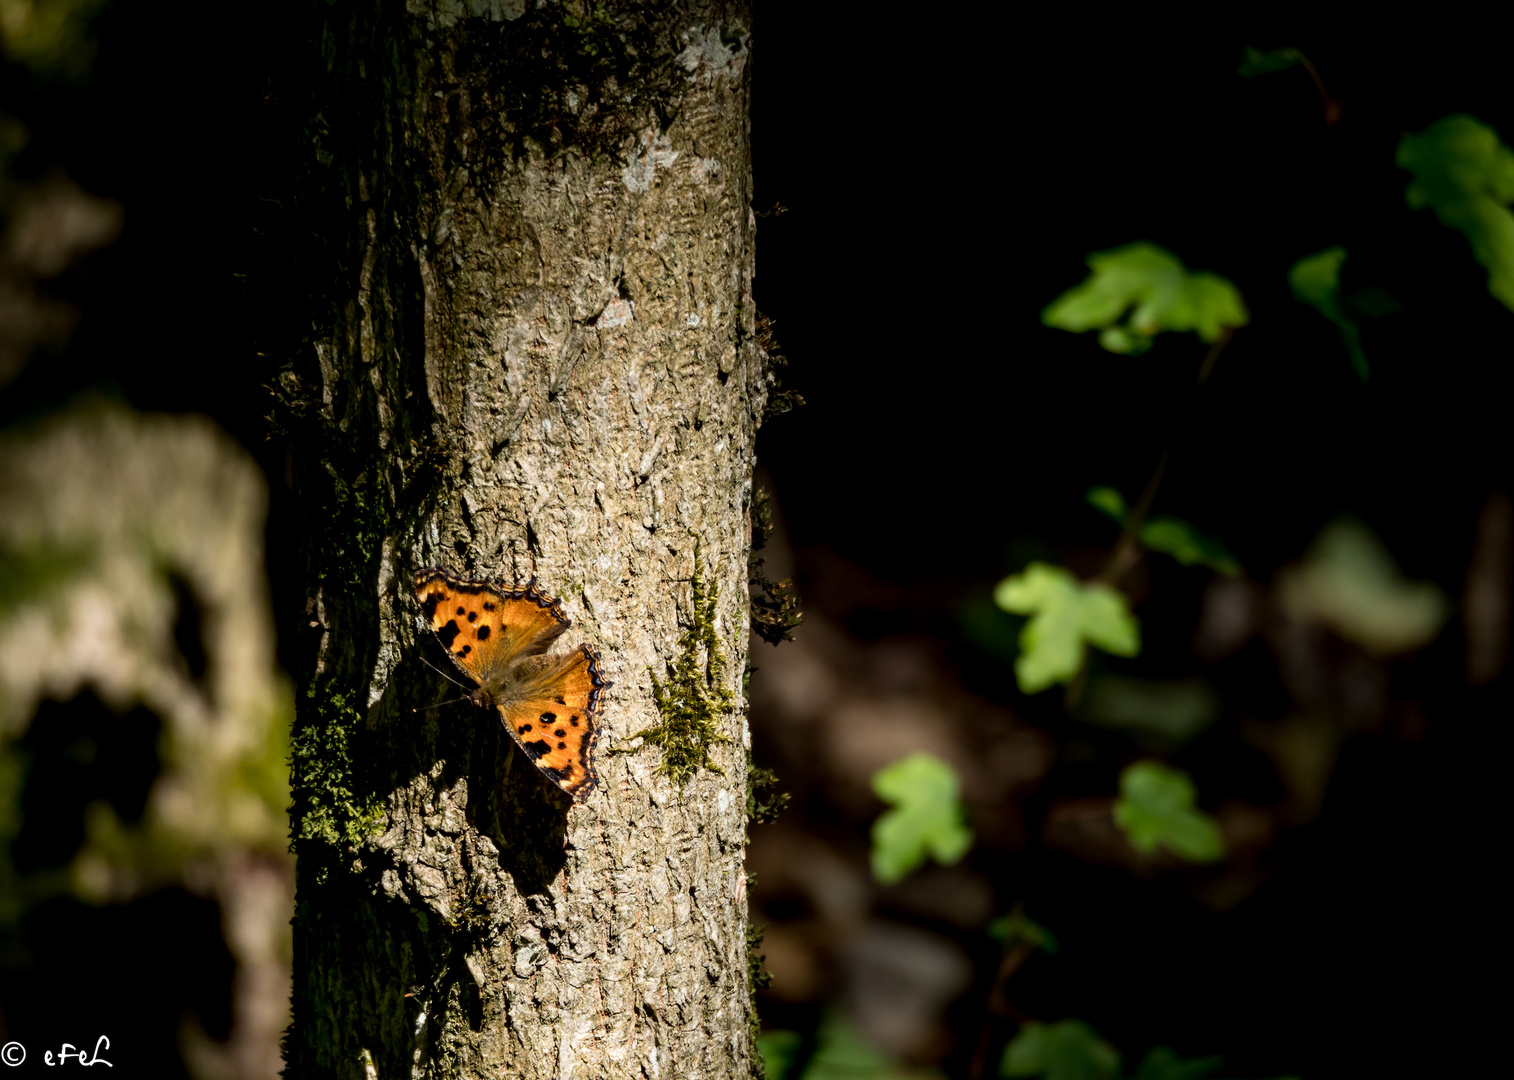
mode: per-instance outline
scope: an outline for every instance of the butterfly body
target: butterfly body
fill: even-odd
[[[479,707],[496,711],[515,742],[544,774],[575,800],[585,799],[599,781],[593,760],[605,694],[612,684],[603,678],[599,652],[585,643],[562,655],[547,655],[547,650],[571,625],[559,602],[536,589],[534,582],[519,589],[506,589],[492,582],[464,580],[437,566],[416,572],[415,592],[426,620],[456,666],[476,685],[469,699]]]

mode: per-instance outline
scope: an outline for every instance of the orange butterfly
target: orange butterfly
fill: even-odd
[[[414,590],[431,627],[457,667],[478,686],[469,699],[480,707],[497,709],[512,738],[544,774],[575,800],[583,801],[599,781],[593,760],[605,692],[613,685],[602,677],[599,652],[586,643],[561,656],[545,656],[546,649],[572,625],[558,601],[538,592],[533,581],[519,590],[506,590],[490,582],[462,580],[438,566],[416,572]]]

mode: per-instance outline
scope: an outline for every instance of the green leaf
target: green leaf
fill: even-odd
[[[1305,56],[1296,48],[1286,47],[1278,50],[1264,51],[1248,46],[1244,48],[1242,60],[1238,67],[1238,74],[1246,79],[1306,64]]]
[[[1112,326],[1102,330],[1099,336],[1099,344],[1107,351],[1120,355],[1140,356],[1151,348],[1152,339],[1144,334],[1135,332],[1123,326]]]
[[[1151,760],[1135,762],[1125,769],[1120,780],[1121,794],[1114,807],[1114,818],[1138,852],[1151,853],[1161,843],[1182,859],[1194,862],[1213,862],[1223,857],[1224,848],[1218,827],[1212,818],[1196,808],[1196,793],[1193,783],[1186,773]]]
[[[1006,1048],[999,1073],[1004,1077],[1039,1077],[1043,1080],[1116,1080],[1119,1071],[1120,1055],[1113,1047],[1103,1040],[1083,1021],[1068,1019],[1052,1024],[1027,1022]]]
[[[1506,306],[1514,310],[1514,216],[1507,207],[1514,199],[1514,153],[1498,139],[1496,131],[1470,116],[1459,114],[1442,118],[1420,133],[1405,135],[1397,146],[1396,163],[1415,175],[1405,192],[1407,204],[1414,210],[1429,206],[1443,224],[1464,234],[1472,246],[1474,258],[1489,272],[1488,287],[1491,294]]]
[[[758,1049],[763,1061],[765,1074],[768,1080],[787,1080],[795,1058],[802,1044],[802,1037],[797,1032],[782,1030],[776,1030],[761,1033],[758,1038]]]
[[[1347,253],[1343,247],[1336,246],[1299,260],[1289,271],[1289,282],[1294,298],[1320,308],[1332,319],[1337,317],[1335,305],[1338,297],[1340,270]]]
[[[1017,680],[1023,693],[1034,693],[1070,679],[1082,668],[1088,644],[1118,656],[1133,657],[1140,651],[1139,626],[1123,596],[1106,585],[1080,582],[1065,569],[1036,561],[1023,572],[1000,581],[995,591],[995,600],[1001,608],[1012,613],[1032,616],[1020,633],[1021,654],[1015,664]]]
[[[1223,1058],[1219,1056],[1183,1060],[1169,1047],[1156,1047],[1147,1054],[1139,1068],[1129,1080],[1204,1080],[1223,1064]]]
[[[1090,255],[1087,261],[1093,273],[1081,284],[1063,294],[1043,311],[1042,324],[1074,332],[1101,330],[1100,344],[1110,352],[1132,355],[1145,351],[1155,333],[1196,331],[1207,344],[1217,341],[1226,331],[1246,324],[1250,318],[1238,290],[1228,280],[1206,272],[1190,273],[1174,255],[1155,245],[1142,242]]]
[[[1200,531],[1181,519],[1163,516],[1150,519],[1143,524],[1138,534],[1141,543],[1150,550],[1169,555],[1184,565],[1201,564],[1224,574],[1233,575],[1240,573],[1240,565],[1216,538]],[[1116,489],[1109,487],[1095,487],[1085,492],[1085,501],[1123,526],[1127,516],[1125,499]]]
[[[1085,495],[1085,499],[1088,504],[1101,511],[1118,523],[1123,524],[1128,511],[1124,498],[1118,490],[1107,486],[1090,488]]]
[[[1295,299],[1311,305],[1336,326],[1355,371],[1362,382],[1367,382],[1369,374],[1368,362],[1361,346],[1359,325],[1345,311],[1341,301],[1339,279],[1341,266],[1347,255],[1345,248],[1336,246],[1299,260],[1289,271],[1289,284]]]
[[[934,1070],[910,1068],[900,1064],[865,1040],[837,1014],[831,1013],[823,1020],[818,1035],[818,1046],[801,1080],[940,1080],[940,1074]]]
[[[989,936],[1009,947],[1023,939],[1042,949],[1049,954],[1057,954],[1059,947],[1056,938],[1045,928],[1022,915],[1012,914],[998,917],[989,924],[987,931]]]
[[[1281,609],[1292,618],[1322,623],[1370,652],[1385,656],[1408,652],[1425,646],[1438,634],[1449,614],[1449,602],[1433,583],[1407,581],[1381,542],[1360,522],[1341,517],[1324,528],[1301,563],[1284,569],[1278,576],[1277,595]]]
[[[872,828],[872,867],[875,878],[885,884],[895,883],[924,864],[929,855],[946,866],[958,862],[972,845],[973,833],[963,823],[964,814],[959,798],[959,780],[950,766],[928,753],[917,753],[888,765],[873,776],[872,787],[879,798],[895,806],[880,816]]]
[[[1240,566],[1217,539],[1196,529],[1187,522],[1176,517],[1152,517],[1142,525],[1138,533],[1141,543],[1148,549],[1169,555],[1184,565],[1203,565],[1218,572],[1233,576],[1239,574]]]
[[[1220,702],[1214,690],[1201,678],[1173,680],[1150,680],[1105,673],[1096,677],[1081,698],[1076,715],[1079,720],[1130,734],[1143,742],[1162,749],[1170,749],[1188,742],[1211,724],[1220,712]]]

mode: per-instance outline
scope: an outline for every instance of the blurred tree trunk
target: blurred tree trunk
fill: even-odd
[[[303,508],[308,637],[294,740],[292,825],[298,857],[294,1021],[286,1042],[289,1075],[303,1077],[743,1077],[752,1054],[743,872],[747,747],[741,680],[747,651],[747,577],[753,437],[767,391],[750,290],[754,239],[747,126],[747,15],[743,5],[390,0],[366,5],[313,5],[320,62],[309,82],[306,173],[294,215],[315,239],[298,266],[313,329],[278,389],[293,419],[295,493]],[[563,601],[575,624],[557,647],[594,643],[612,680],[597,757],[602,785],[574,807],[513,747],[496,716],[462,702],[413,711],[458,693],[421,661],[447,666],[411,592],[413,571],[437,562],[463,575],[538,582]],[[632,738],[671,716],[667,687],[680,657],[701,674],[686,690],[718,721],[707,759],[682,786],[659,770],[676,752],[701,762],[696,730],[655,746]],[[696,620],[695,591],[715,600]]]

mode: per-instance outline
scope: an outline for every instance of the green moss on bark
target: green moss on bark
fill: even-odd
[[[708,755],[712,745],[731,741],[719,732],[719,724],[734,708],[735,695],[727,683],[727,662],[716,628],[717,585],[705,582],[699,549],[696,544],[692,579],[693,607],[691,622],[680,640],[678,657],[670,666],[666,682],[650,672],[654,698],[662,722],[631,737],[663,748],[663,761],[658,771],[670,776],[681,788],[701,767],[723,773]]]
[[[765,546],[775,527],[770,499],[766,491],[758,487],[753,501],[752,512],[751,550],[748,561],[748,577],[752,631],[775,647],[780,641],[793,641],[792,632],[802,624],[803,616],[792,580],[773,580],[763,573],[764,559],[755,554]]]
[[[788,804],[790,797],[788,793],[775,791],[778,778],[775,771],[748,765],[746,813],[749,824],[763,824],[773,821]]]
[[[333,642],[303,691],[306,703],[298,712],[290,743],[291,835],[293,849],[301,856],[313,856],[318,880],[323,878],[337,852],[355,847],[381,829],[386,815],[381,799],[363,779],[359,766],[363,756],[357,744],[365,720],[359,704],[367,695],[366,673],[372,671],[372,634],[350,599],[375,590],[384,537],[394,528],[394,511],[386,490],[362,469],[364,453],[340,427],[326,418],[308,414],[300,418],[317,443],[323,468],[306,474],[318,511],[307,519],[314,541],[307,550],[311,578],[319,582],[328,635],[344,635],[349,646]]]
[[[383,807],[372,793],[361,791],[355,779],[354,737],[361,723],[361,714],[351,704],[349,695],[330,693],[322,695],[313,686],[309,694],[316,717],[300,726],[291,740],[291,808],[292,838],[297,852],[311,842],[337,848],[352,846],[374,833],[384,818]]]
[[[748,989],[751,1005],[749,1009],[750,1073],[752,1080],[766,1080],[765,1064],[758,1042],[761,1032],[760,1020],[756,1006],[755,994],[760,989],[764,989],[771,984],[771,976],[764,968],[765,955],[759,952],[765,932],[765,926],[756,925],[747,918],[746,945],[748,968]]]
[[[749,1030],[751,1050],[751,1080],[766,1080],[765,1063],[758,1045],[761,1027],[756,998],[757,991],[770,985],[771,976],[764,968],[765,955],[759,952],[766,927],[752,923],[748,914],[746,940],[749,1007]],[[746,811],[747,825],[767,823],[775,819],[789,801],[789,794],[774,791],[778,779],[775,771],[753,767],[749,762],[748,769]],[[748,887],[755,883],[755,877],[747,874],[746,881]]]

